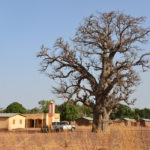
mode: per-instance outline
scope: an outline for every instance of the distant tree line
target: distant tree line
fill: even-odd
[[[72,121],[73,121],[78,118],[85,116],[89,117],[93,117],[93,110],[90,108],[84,105],[78,104],[74,104],[74,101],[70,101],[69,103],[65,102],[59,105],[56,105],[55,110],[56,113],[60,113],[60,116],[61,120]],[[113,111],[110,116],[110,119],[114,120],[117,118],[125,118],[138,119],[143,118],[150,119],[150,109],[148,108],[141,109],[137,108],[132,109],[128,106],[120,103],[118,109],[114,110]],[[47,100],[42,100],[38,102],[39,106],[40,107],[35,107],[31,109],[27,109],[21,104],[17,102],[14,102],[10,104],[4,109],[0,109],[0,113],[4,112],[9,113],[20,113],[24,114],[27,113],[31,114],[38,113],[48,113],[48,105],[49,101]]]
[[[121,104],[119,104],[119,108],[115,111],[115,110],[111,113],[110,118],[111,119],[113,120],[117,118],[124,118],[139,119],[141,118],[150,119],[150,109],[146,108],[142,109],[136,108],[131,109],[129,106]]]

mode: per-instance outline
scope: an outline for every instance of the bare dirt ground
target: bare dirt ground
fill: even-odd
[[[97,133],[99,134],[92,133],[88,127],[79,127],[75,132],[71,132],[49,133],[40,133],[40,129],[29,129],[18,131],[8,132],[0,131],[0,150],[150,150],[150,128],[139,128],[133,127],[135,128],[116,127],[112,127],[105,133]]]

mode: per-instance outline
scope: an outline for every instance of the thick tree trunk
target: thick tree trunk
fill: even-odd
[[[94,132],[98,132],[105,131],[107,128],[109,124],[109,113],[107,113],[107,111],[100,112],[102,113],[96,111],[95,109],[94,111],[93,122],[92,131]]]

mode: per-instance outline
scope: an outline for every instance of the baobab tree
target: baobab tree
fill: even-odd
[[[144,26],[145,18],[143,17],[133,17],[120,12],[113,11],[106,13],[99,13],[96,15],[92,15],[84,19],[84,22],[79,27],[73,38],[68,42],[64,42],[63,38],[58,38],[55,43],[52,49],[42,46],[41,50],[37,56],[41,58],[41,71],[46,73],[52,79],[56,80],[58,84],[54,89],[56,94],[68,100],[74,99],[75,102],[80,102],[92,108],[93,112],[93,132],[103,131],[107,128],[109,120],[109,116],[114,108],[115,109],[119,102],[123,101],[129,104],[133,103],[135,99],[130,99],[130,96],[134,91],[140,80],[138,73],[139,69],[146,71],[150,67],[148,58],[149,52],[142,48],[142,44],[148,41],[148,36],[150,29]]]

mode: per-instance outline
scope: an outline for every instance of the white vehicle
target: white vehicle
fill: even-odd
[[[70,125],[65,122],[53,122],[52,125],[55,131],[59,132],[60,131],[68,130],[73,131],[75,130],[75,125]]]

